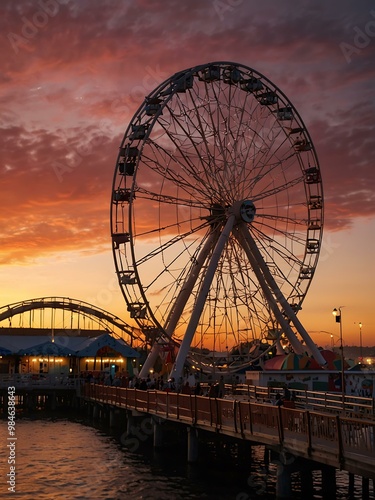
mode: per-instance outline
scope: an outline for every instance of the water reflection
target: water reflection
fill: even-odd
[[[27,500],[118,500],[128,498],[134,499],[179,500],[193,499],[212,500],[241,500],[275,498],[276,465],[264,466],[263,447],[252,447],[251,460],[249,448],[240,455],[236,447],[207,440],[200,448],[200,456],[198,464],[188,465],[186,459],[186,440],[181,436],[177,443],[172,441],[165,449],[155,450],[152,446],[152,439],[144,440],[135,451],[129,450],[119,432],[110,435],[106,429],[91,426],[84,422],[71,421],[66,419],[43,419],[37,420],[17,419],[16,493],[11,494],[12,498]],[[347,474],[338,471],[338,498],[347,498]],[[2,478],[0,485],[0,498],[4,498],[7,488],[5,477],[8,468],[3,459]],[[314,471],[315,499],[322,498],[320,475]],[[300,480],[298,474],[293,474],[294,498],[300,498]],[[0,421],[0,437],[6,435],[6,421]],[[361,498],[359,479],[356,483],[356,498]],[[5,436],[2,441],[2,446],[7,441]]]

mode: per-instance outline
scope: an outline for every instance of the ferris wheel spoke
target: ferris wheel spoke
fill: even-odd
[[[168,162],[159,163],[155,158],[150,157],[145,154],[143,159],[144,163],[148,164],[151,171],[158,173],[166,179],[170,181],[173,185],[178,186],[188,194],[191,195],[195,192],[204,196],[205,191],[201,186],[205,184],[195,175],[190,176],[186,174],[184,175],[171,169],[167,166]],[[153,145],[156,150],[163,152],[167,160],[171,161],[180,166],[183,172],[186,167],[170,152],[161,146],[154,143],[150,140],[148,145]],[[198,183],[192,183],[192,179],[198,180]]]
[[[217,102],[218,98],[215,85],[213,85],[212,88],[215,101],[209,103],[209,111],[210,109],[209,116],[211,121],[212,129],[214,132],[214,137],[215,139],[214,144],[217,145],[220,157],[221,157],[226,165],[227,160],[227,154],[228,152],[222,141],[220,130],[220,117],[225,124],[225,118],[223,114],[223,109],[229,109],[229,103],[225,106],[216,107],[212,110],[212,105]],[[216,114],[217,123],[215,125],[214,118]]]
[[[264,166],[268,164],[266,160],[268,154],[272,146],[267,140],[269,132],[268,131],[268,119],[267,115],[263,115],[259,114],[256,114],[257,120],[254,124],[249,122],[248,127],[252,134],[250,140],[248,151],[253,151],[253,168],[258,169],[260,164]],[[265,134],[265,130],[267,131],[267,135]]]
[[[168,204],[181,206],[191,208],[203,209],[207,208],[207,204],[202,202],[197,199],[190,198],[190,199],[159,193],[154,192],[146,189],[142,187],[138,187],[135,191],[138,199],[153,201],[164,204]],[[139,195],[142,194],[141,198]]]
[[[289,285],[290,289],[289,295],[292,295],[296,291],[297,286],[292,279],[295,279],[295,274],[299,268],[300,269],[303,262],[299,259],[288,249],[284,246],[281,245],[277,246],[277,243],[269,239],[268,240],[269,242],[266,246],[263,242],[268,241],[264,238],[261,240],[257,239],[256,241],[259,249],[261,249],[263,257],[276,282],[280,282],[281,289],[284,285]]]
[[[278,159],[278,157],[276,161],[265,163],[265,166],[263,166],[254,178],[251,186],[253,190],[263,181],[264,181],[269,183],[262,186],[262,191],[265,191],[270,185],[274,184],[276,179],[281,175],[285,178],[285,172],[293,167],[293,162],[289,161],[295,159],[295,154],[289,154],[282,159]],[[300,175],[299,179],[301,182],[302,178]],[[278,176],[275,178],[274,173]]]
[[[210,223],[206,222],[202,223],[202,218],[201,217],[193,219],[190,218],[185,221],[180,220],[176,223],[169,224],[162,227],[150,229],[143,232],[135,233],[133,235],[133,239],[140,238],[144,238],[145,236],[160,235],[163,231],[167,233],[169,231],[174,227],[179,234],[173,242],[171,242],[172,244],[179,240],[179,239],[183,239],[190,235],[203,229],[208,227]],[[199,222],[199,225],[193,228],[186,232],[182,233],[177,229],[185,222],[188,222],[191,227],[194,222]],[[169,241],[167,244],[169,245]]]
[[[228,184],[228,172],[230,172],[229,180],[233,175],[233,181],[238,184],[239,180],[238,175],[239,166],[245,164],[241,161],[239,161],[235,147],[229,147],[228,137],[233,136],[231,122],[233,111],[237,109],[236,102],[236,91],[230,86],[225,102],[225,105],[219,106],[216,113],[217,117],[217,124],[214,123],[214,110],[212,110],[212,102],[210,106],[211,111],[210,114],[212,126],[216,140],[214,145],[217,145],[218,153],[219,157],[223,159],[223,173],[224,177],[219,174],[219,178],[225,185]],[[216,88],[214,85],[213,90],[213,94],[216,102],[218,100],[218,96],[221,91],[220,87]],[[236,123],[237,131],[241,130],[242,123]],[[223,93],[225,98],[226,93]]]
[[[212,101],[208,101],[208,116],[209,120],[208,125],[212,131],[213,141],[213,151],[214,161],[211,163],[215,170],[212,174],[216,177],[217,183],[220,187],[221,194],[221,198],[226,199],[234,199],[234,189],[238,190],[239,181],[238,174],[238,166],[243,165],[243,161],[237,162],[236,144],[231,147],[223,142],[232,133],[229,121],[231,114],[231,105],[230,100],[220,107],[216,111],[212,109]],[[213,86],[213,94],[216,101],[217,98],[217,91]],[[224,114],[223,110],[226,110],[226,114]],[[214,116],[216,120],[215,124]]]
[[[206,168],[209,167],[209,164],[201,154],[198,148],[197,143],[193,140],[194,136],[189,128],[188,124],[184,125],[178,117],[177,117],[171,112],[172,110],[168,108],[175,126],[181,128],[181,130],[189,140],[191,146],[195,152],[196,158],[200,158]],[[185,153],[182,148],[179,144],[177,138],[173,135],[172,131],[168,130],[165,124],[162,124],[163,129],[181,155],[181,156],[185,161],[186,165],[185,168],[191,175],[196,176],[197,174],[197,166]],[[204,133],[202,129],[199,139],[207,145]],[[196,179],[201,182],[200,178]],[[208,155],[208,147],[207,150],[207,157]]]
[[[243,255],[242,248],[238,245],[234,245],[234,249],[233,256],[230,256],[231,262],[235,262],[236,266],[236,269],[232,276],[233,286],[233,294],[241,312],[242,321],[237,323],[244,328],[248,326],[250,318],[257,321],[259,325],[262,323],[262,319],[260,317],[260,311],[262,310],[264,301],[261,302],[259,297],[260,287],[254,280],[251,275]],[[263,318],[263,325],[260,330],[264,331],[269,319]]]
[[[262,158],[255,162],[255,167],[257,168],[260,161],[262,162],[263,166],[269,164],[270,158],[278,158],[280,162],[285,161],[283,157],[279,158],[278,153],[281,149],[285,145],[289,144],[289,138],[287,137],[282,138],[281,142],[277,146],[275,149],[274,145],[282,134],[282,129],[278,128],[275,136],[272,136],[272,144],[266,150],[266,154]],[[287,154],[289,158],[296,155],[294,151],[291,155],[288,146],[282,154]]]
[[[260,217],[256,224],[255,223],[253,227],[254,231],[261,235],[261,239],[268,240],[268,244],[271,245],[275,241],[277,242],[276,237],[282,237],[290,241],[305,247],[305,240],[303,237],[303,232],[298,233],[296,229],[296,225],[292,226],[293,229],[288,230],[283,226],[280,225],[276,227],[263,221]],[[306,229],[306,223],[305,226]]]
[[[210,121],[206,119],[206,117],[197,112],[197,108],[194,102],[194,103],[197,118],[198,128],[201,132],[203,138],[203,142],[205,146],[206,155],[208,160],[205,163],[207,170],[212,178],[215,179],[219,176],[219,168],[220,168],[217,164],[217,156],[215,153],[216,145],[217,131],[213,123],[212,116],[209,106],[209,98],[207,98],[207,103],[205,109],[209,116]],[[206,137],[207,135],[213,139],[213,150],[211,150],[210,146]],[[219,191],[215,188],[215,198],[220,199],[221,196]],[[206,87],[206,94],[207,92],[207,85]],[[203,132],[206,131],[206,134]]]
[[[184,241],[184,239],[201,230],[207,227],[206,223],[198,227],[193,230],[178,235],[171,238],[137,261],[135,261],[135,266],[140,266],[147,261],[156,256],[163,253],[167,249],[179,242]],[[151,234],[154,232],[158,232],[156,229],[155,231],[150,231],[145,233],[141,233],[144,235]]]
[[[176,174],[168,169],[168,173],[164,173],[164,176],[176,184],[180,184],[183,188],[184,185],[189,195],[193,189],[196,193],[195,195],[201,194],[203,198],[206,198],[206,204],[207,202],[207,185],[209,184],[211,191],[211,197],[215,197],[215,184],[211,181],[215,179],[215,175],[210,176],[205,173],[204,177],[199,175],[198,166],[197,164],[187,160],[186,154],[182,151],[174,137],[167,131],[166,132],[177,149],[181,152],[181,156],[185,161],[185,163],[181,163],[180,159],[176,158],[175,154],[170,153],[163,148],[164,152],[171,160],[180,165],[183,171],[187,173],[182,177],[180,173],[176,178]],[[209,158],[206,160],[197,147],[197,146],[192,139],[192,135],[188,131],[184,129],[183,125],[179,123],[180,126],[191,140],[192,145],[195,151],[195,158],[203,163],[203,164],[207,169],[210,164]],[[196,183],[192,184],[190,179],[195,179]],[[163,172],[163,167],[161,167],[161,171]]]
[[[207,128],[205,128],[203,122],[197,109],[196,101],[191,97],[191,101],[193,108],[188,108],[184,115],[185,121],[185,125],[182,124],[180,119],[174,114],[172,114],[172,118],[184,133],[189,142],[194,149],[197,159],[200,159],[205,168],[210,169],[210,159],[211,155],[207,137],[210,137],[211,131]],[[198,121],[194,123],[191,118],[191,110],[195,111],[195,116]],[[199,144],[204,144],[204,147],[206,155],[201,154],[204,153],[198,148]],[[197,167],[197,165],[192,164],[192,172],[194,172]],[[178,99],[179,103],[182,100]]]
[[[171,133],[167,133],[166,125],[162,123],[161,126],[164,132],[166,133],[176,149],[180,152],[180,157],[177,157],[174,152],[169,150],[164,146],[157,143],[154,139],[149,138],[147,144],[152,147],[154,152],[162,153],[167,160],[163,163],[155,161],[154,158],[149,158],[145,157],[149,162],[152,166],[153,161],[155,162],[156,170],[163,178],[167,173],[175,175],[179,172],[173,172],[169,166],[171,163],[174,168],[176,166],[180,167],[181,171],[190,173],[194,171],[194,166],[188,156],[185,152],[180,150],[176,139]],[[182,177],[177,180],[184,180],[184,177],[180,176]],[[174,177],[171,179],[174,180]]]
[[[306,227],[306,220],[293,217],[280,215],[276,215],[262,211],[261,214],[258,213],[262,220],[276,221],[281,223],[281,222],[289,225],[296,226],[302,226]]]
[[[276,195],[276,194],[287,190],[301,183],[302,183],[303,177],[297,177],[299,178],[294,178],[288,181],[283,184],[279,185],[274,188],[267,191],[264,191],[252,197],[252,201],[255,202],[259,200],[263,200],[268,197]]]
[[[221,167],[218,164],[218,159],[221,163],[225,158],[223,155],[223,150],[220,150],[217,154],[217,141],[220,141],[219,127],[215,125],[213,117],[216,110],[212,110],[211,105],[213,100],[209,91],[211,90],[206,83],[204,87],[205,92],[204,103],[204,113],[198,113],[198,108],[194,102],[194,108],[197,114],[199,128],[202,134],[205,138],[204,142],[208,159],[209,159],[207,167],[211,175],[217,175]],[[212,141],[211,145],[206,138],[207,136]]]
[[[170,283],[164,285],[164,289],[167,289],[176,284],[176,279],[172,273],[171,275],[170,269],[172,268],[185,252],[188,252],[190,248],[194,247],[195,242],[194,240],[190,242],[190,245],[185,246],[181,251],[173,255],[173,257],[167,262],[163,260],[163,267],[159,274],[156,274],[152,280],[144,283],[144,289],[146,290],[151,288],[155,284],[156,284],[163,275],[170,275],[173,279],[172,284]],[[186,270],[182,269],[179,276],[177,278],[177,282],[181,282],[181,277]],[[163,290],[155,290],[153,294],[158,294]],[[156,254],[149,258],[155,257],[158,253],[154,253]],[[196,260],[192,255],[191,260]],[[147,262],[147,259],[144,261]]]

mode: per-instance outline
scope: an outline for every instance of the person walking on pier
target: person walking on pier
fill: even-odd
[[[197,382],[194,389],[194,394],[200,396],[202,395],[202,389],[199,381],[197,381]]]
[[[278,392],[275,397],[275,406],[282,406],[283,404],[283,400],[280,394]]]
[[[285,385],[284,390],[284,400],[289,401],[291,400],[291,393],[289,389]]]
[[[225,387],[223,375],[221,375],[218,386],[218,396],[219,398],[223,398],[225,393]]]

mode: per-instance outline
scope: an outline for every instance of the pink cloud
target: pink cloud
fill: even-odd
[[[370,18],[371,2],[366,2],[361,9],[353,8],[350,2],[342,2],[339,12],[330,4],[319,10],[311,0],[297,6],[289,0],[279,8],[258,2],[226,3],[226,11],[220,11],[214,2],[183,2],[141,0],[124,3],[90,1],[59,3],[57,12],[31,36],[25,37],[25,19],[36,22],[39,3],[3,1],[0,6],[0,25],[4,35],[0,41],[2,74],[0,78],[2,118],[0,142],[2,196],[0,202],[2,226],[7,238],[2,250],[3,262],[66,249],[84,249],[86,245],[99,249],[109,244],[108,209],[114,165],[122,133],[146,94],[175,72],[200,63],[216,60],[235,60],[261,71],[283,90],[300,112],[313,139],[321,163],[326,201],[326,228],[337,229],[347,228],[356,217],[374,216],[374,148],[373,144],[374,110],[370,102],[372,96],[374,39],[348,65],[340,49],[340,42],[353,43],[353,26],[366,26]],[[15,51],[8,33],[26,38],[26,42]]]

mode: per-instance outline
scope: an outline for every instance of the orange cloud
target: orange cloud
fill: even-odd
[[[338,47],[342,40],[351,42],[352,31],[344,21],[350,12],[353,26],[366,24],[370,11],[350,11],[350,4],[338,13],[330,4],[319,13],[312,2],[306,2],[302,8],[289,1],[271,17],[266,7],[252,2],[243,2],[236,6],[224,2],[225,11],[218,9],[213,2],[207,4],[194,0],[187,5],[170,1],[156,2],[143,0],[128,3],[98,2],[60,2],[55,15],[47,14],[48,20],[32,34],[24,27],[27,19],[37,25],[39,5],[26,2],[2,2],[0,9],[0,25],[5,36],[0,40],[0,49],[3,72],[0,80],[2,117],[0,144],[2,195],[0,202],[3,232],[7,234],[3,261],[57,249],[104,245],[108,236],[108,209],[115,159],[123,132],[144,97],[174,72],[201,62],[224,59],[236,60],[260,70],[280,87],[295,104],[312,136],[321,163],[326,201],[326,228],[346,229],[357,216],[374,216],[373,120],[374,110],[368,97],[374,71],[372,63],[375,43],[367,45],[349,67]],[[27,39],[16,53],[8,36],[10,32]],[[27,241],[33,241],[32,250],[21,251]],[[10,256],[13,243],[21,249]],[[79,234],[86,234],[84,243]]]

